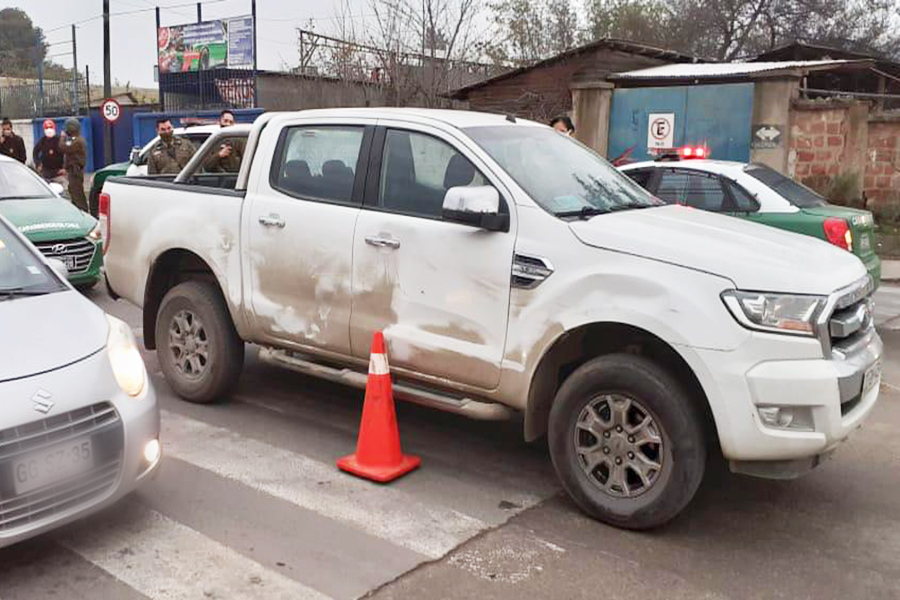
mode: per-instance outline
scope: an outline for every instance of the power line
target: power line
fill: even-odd
[[[79,25],[103,18],[103,13],[75,22],[62,25],[44,30],[47,33],[63,29],[72,25]],[[133,10],[110,13],[110,18],[118,16],[122,16],[154,11],[156,7],[149,8],[137,8]],[[192,6],[196,6],[197,2],[189,2],[179,4],[163,6],[159,6],[160,9],[172,9]],[[217,4],[229,1],[230,0],[205,0],[200,4],[208,5],[213,4]]]

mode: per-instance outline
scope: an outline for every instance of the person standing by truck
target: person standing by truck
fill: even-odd
[[[246,144],[246,138],[235,138],[226,140],[220,145],[218,151],[214,153],[208,158],[204,164],[204,169],[208,172],[212,172],[237,173],[240,168]],[[232,126],[236,123],[233,112],[227,108],[220,113],[219,120],[220,127],[224,128]]]
[[[22,138],[13,132],[12,123],[8,118],[4,118],[0,127],[0,155],[4,155],[15,159],[24,164],[26,161],[26,152],[24,142]]]
[[[60,146],[64,155],[64,166],[68,181],[68,191],[72,202],[81,210],[85,212],[89,211],[84,189],[84,171],[86,163],[87,151],[86,142],[80,134],[81,125],[76,118],[70,118],[65,121],[64,131],[60,140]]]
[[[53,120],[48,119],[43,122],[44,135],[33,148],[33,159],[35,167],[43,178],[48,182],[58,182],[65,177],[64,164],[64,157],[60,145],[60,138],[56,136],[56,126]]]
[[[191,159],[196,150],[189,140],[174,135],[174,131],[171,121],[167,116],[157,120],[156,127],[160,140],[150,149],[148,161],[148,175],[173,174],[178,174]]]

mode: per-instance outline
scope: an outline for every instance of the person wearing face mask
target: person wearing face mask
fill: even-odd
[[[60,147],[64,156],[64,166],[68,181],[68,190],[70,198],[75,206],[85,212],[90,211],[84,189],[84,171],[86,163],[87,147],[84,138],[80,136],[80,122],[74,118],[70,118],[65,121],[64,131],[60,138]]]
[[[24,164],[27,158],[24,140],[13,132],[12,123],[8,118],[4,118],[0,124],[0,154],[13,158]]]
[[[54,121],[48,119],[43,122],[44,135],[33,148],[33,159],[35,167],[44,179],[49,182],[57,182],[65,176],[64,165],[64,156],[60,147],[60,138],[56,136],[56,127]]]
[[[236,173],[239,171],[246,144],[245,138],[235,138],[227,140],[219,146],[219,149],[205,160],[204,167],[207,172],[216,173]],[[231,110],[225,109],[220,113],[219,120],[220,127],[225,128],[235,125],[235,119],[234,114]]]
[[[148,175],[169,174],[178,174],[190,160],[195,152],[195,148],[189,140],[174,135],[173,127],[169,118],[164,117],[157,120],[156,127],[160,140],[150,149],[148,161]]]

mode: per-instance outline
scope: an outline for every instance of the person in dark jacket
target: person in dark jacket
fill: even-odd
[[[204,167],[207,172],[214,173],[218,172],[231,173],[238,173],[246,146],[246,139],[242,138],[226,139],[220,146],[218,150],[206,159]],[[223,128],[233,126],[235,123],[234,113],[226,108],[220,113],[219,120],[219,125]]]
[[[559,116],[550,121],[549,125],[561,133],[570,136],[574,136],[575,128],[571,119],[567,116]]]
[[[0,155],[8,156],[17,160],[24,164],[27,158],[24,140],[13,132],[12,123],[8,118],[4,118],[0,127]]]
[[[64,165],[64,157],[60,145],[60,139],[56,134],[56,127],[53,120],[48,119],[43,122],[44,135],[33,148],[33,160],[35,167],[44,179],[49,182],[56,181],[65,176]]]
[[[170,174],[178,174],[187,164],[195,152],[195,148],[189,140],[175,135],[170,118],[162,117],[155,123],[160,140],[150,149],[147,163],[149,175]]]
[[[68,189],[71,200],[81,211],[88,212],[89,208],[84,189],[84,171],[86,163],[87,149],[85,140],[80,135],[80,122],[74,118],[68,118],[65,123],[65,129],[60,141],[61,148],[65,158],[64,165],[68,180]]]

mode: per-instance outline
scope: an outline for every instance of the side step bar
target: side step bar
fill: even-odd
[[[398,399],[478,420],[499,421],[509,419],[512,413],[509,408],[500,404],[483,402],[463,397],[456,397],[402,382],[394,382],[393,387],[394,395]],[[261,347],[259,353],[259,358],[262,362],[331,381],[364,389],[367,381],[367,374],[347,368],[333,367],[317,363],[301,354]]]

